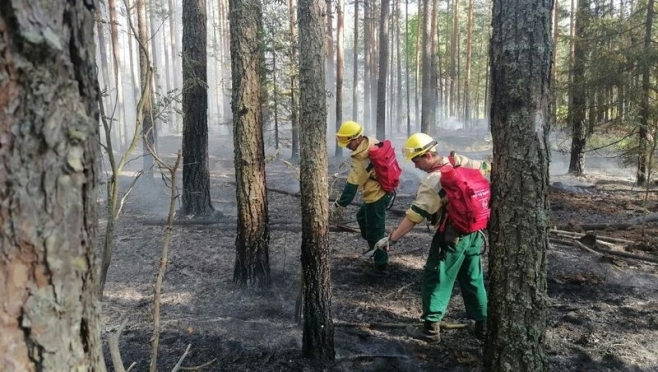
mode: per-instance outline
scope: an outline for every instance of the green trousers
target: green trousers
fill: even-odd
[[[464,301],[467,317],[477,321],[485,319],[487,315],[487,294],[484,286],[483,275],[480,253],[483,243],[482,233],[476,232],[462,236],[446,243],[446,234],[437,232],[434,236],[424,270],[422,293],[422,318],[428,322],[441,322],[450,300],[455,280],[459,283]]]
[[[369,248],[373,248],[376,243],[381,239],[386,236],[385,224],[386,208],[392,198],[392,194],[387,194],[375,202],[371,203],[363,203],[357,213],[357,220],[360,230],[362,238],[366,240]],[[374,255],[374,261],[375,265],[384,265],[388,263],[388,254],[381,250],[377,250]]]

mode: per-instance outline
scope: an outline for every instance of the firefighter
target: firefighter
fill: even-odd
[[[389,258],[387,251],[375,249],[375,244],[386,236],[385,223],[386,209],[393,195],[384,191],[376,179],[374,171],[369,163],[368,157],[369,151],[375,144],[380,143],[377,139],[363,135],[364,129],[361,125],[353,121],[345,121],[340,127],[336,134],[336,138],[339,146],[346,147],[352,151],[351,158],[351,168],[345,186],[340,196],[333,205],[330,215],[335,220],[343,214],[344,208],[352,202],[358,190],[363,191],[363,202],[356,215],[362,238],[367,241],[368,248],[364,253],[364,257],[374,257],[375,272],[382,275],[386,270]]]
[[[483,338],[486,332],[487,298],[483,278],[483,273],[480,254],[485,236],[480,232],[459,235],[447,222],[444,230],[438,229],[433,238],[424,270],[422,289],[422,326],[410,326],[405,330],[410,337],[432,343],[437,343],[441,340],[439,324],[444,315],[450,299],[455,280],[460,284],[468,318],[475,321],[473,330],[478,338]],[[415,199],[406,213],[404,218],[391,234],[377,242],[376,248],[386,250],[402,238],[417,224],[439,213],[439,226],[446,216],[445,207],[448,201],[440,195],[442,190],[439,180],[441,175],[441,167],[450,163],[449,158],[437,154],[437,142],[427,134],[417,133],[408,138],[403,149],[406,160],[414,163],[415,167],[428,173],[421,182]],[[480,169],[484,175],[491,169],[487,163],[472,160],[463,156],[454,156],[454,165]]]

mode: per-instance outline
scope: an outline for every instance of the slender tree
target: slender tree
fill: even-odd
[[[505,371],[532,372],[549,370],[544,346],[547,315],[547,262],[549,215],[549,204],[548,200],[550,147],[548,136],[550,128],[550,83],[552,50],[551,27],[551,12],[554,0],[493,0],[493,28],[491,54],[493,100],[490,114],[493,140],[492,211],[489,231],[491,243],[489,272],[490,276],[489,332],[485,348],[485,369],[491,372]]]
[[[432,46],[433,36],[431,30],[432,0],[424,0],[422,9],[423,18],[423,30],[422,69],[422,97],[421,120],[421,132],[429,134],[430,128],[434,123],[435,116],[435,107],[433,103],[433,95],[431,82],[432,72]]]
[[[143,158],[143,169],[147,174],[151,174],[154,163],[152,156],[148,150],[149,147],[155,150],[156,134],[156,130],[153,112],[153,101],[154,103],[153,91],[147,78],[147,70],[153,68],[150,62],[149,50],[148,47],[150,39],[148,29],[146,13],[146,0],[136,0],[135,5],[137,13],[139,52],[140,87],[142,92],[148,89],[149,93],[143,107],[143,121],[142,128],[144,157]],[[146,179],[152,179],[152,176]]]
[[[386,117],[386,82],[388,74],[389,44],[389,16],[390,0],[381,0],[380,20],[379,41],[379,63],[377,87],[377,101],[376,120],[377,138],[381,139],[385,139]]]
[[[117,136],[119,140],[117,143],[117,150],[120,151],[124,148],[127,141],[126,131],[126,127],[128,123],[129,117],[124,105],[123,82],[123,71],[121,67],[121,49],[119,45],[119,36],[116,0],[108,0],[110,20],[110,32],[113,58],[112,58],[115,81],[117,91],[116,110],[112,111],[118,113],[115,117],[116,121],[114,127],[117,131]],[[123,121],[118,119],[123,118]]]
[[[650,181],[649,176],[651,160],[651,148],[655,149],[655,145],[651,147],[651,142],[655,143],[655,139],[649,139],[650,115],[651,110],[649,101],[651,96],[651,71],[656,58],[651,56],[656,53],[652,53],[652,33],[654,14],[654,0],[648,0],[645,26],[644,45],[644,57],[640,65],[642,77],[642,99],[640,105],[640,118],[638,160],[637,164],[636,181],[638,185],[643,185]]]
[[[299,80],[297,64],[297,51],[298,47],[297,32],[297,17],[296,0],[288,0],[289,12],[289,31],[291,43],[290,44],[290,62],[293,67],[290,76],[290,96],[291,130],[291,160],[296,162],[299,158],[299,96],[298,92],[299,86]]]
[[[335,112],[336,128],[339,128],[343,120],[343,87],[344,65],[344,47],[343,43],[344,37],[344,0],[338,0],[336,7],[337,20],[336,41],[336,89]],[[342,157],[342,152],[343,148],[339,146],[336,141],[335,152],[335,156]]]
[[[590,0],[578,0],[578,6],[575,18],[575,27],[572,80],[571,91],[571,104],[569,108],[570,123],[572,136],[571,149],[571,154],[569,166],[569,173],[578,176],[582,175],[584,170],[584,152],[587,139],[587,130],[586,115],[588,96],[588,91],[586,80],[586,61],[588,53],[587,46],[586,34],[589,22]]]
[[[183,63],[183,119],[183,182],[182,215],[206,215],[214,211],[210,196],[210,185],[208,147],[208,124],[207,111],[208,105],[207,82],[207,63],[206,0],[183,0],[183,28],[182,43],[183,51],[182,55]]]
[[[298,11],[300,47],[299,65],[300,69],[300,94],[303,98],[300,109],[302,128],[300,136],[301,152],[300,175],[302,225],[302,238],[301,255],[304,307],[303,341],[302,352],[305,357],[321,360],[333,360],[335,356],[334,343],[334,330],[331,313],[331,287],[329,266],[328,217],[327,149],[326,140],[326,103],[324,66],[325,46],[324,20],[325,4],[323,0],[300,0]]]
[[[236,241],[236,256],[233,281],[239,284],[254,287],[265,287],[271,284],[269,261],[269,241],[268,214],[264,154],[262,103],[262,81],[261,77],[262,67],[262,15],[261,2],[257,0],[229,0],[231,65],[233,94],[232,102],[233,124],[234,163],[236,179],[236,192],[238,208],[238,219]]]
[[[99,94],[95,60],[94,29],[94,3],[80,0],[61,2],[36,0],[29,2],[3,2],[0,10],[0,86],[0,215],[0,369],[7,372],[30,371],[56,372],[65,371],[105,371],[100,334],[100,308],[96,296],[98,265],[96,257],[97,201],[100,169],[99,126]],[[42,31],[31,32],[38,24]]]

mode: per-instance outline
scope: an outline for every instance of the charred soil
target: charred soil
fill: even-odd
[[[209,363],[200,371],[473,371],[481,365],[483,344],[464,329],[443,330],[441,343],[433,346],[407,338],[401,325],[419,322],[422,269],[432,235],[425,226],[418,226],[395,247],[386,276],[374,270],[371,263],[358,258],[366,245],[357,232],[330,232],[330,258],[332,281],[332,315],[335,321],[335,362],[320,364],[301,358],[302,327],[294,321],[295,301],[299,292],[301,228],[295,169],[276,159],[267,164],[268,187],[284,192],[268,192],[270,231],[270,263],[273,285],[267,290],[242,289],[232,283],[236,221],[235,190],[231,152],[211,154],[211,191],[214,207],[220,212],[210,222],[177,224],[173,230],[169,263],[163,287],[158,371],[170,371],[190,343],[191,348],[182,366],[192,367]],[[546,336],[546,349],[552,371],[658,371],[658,265],[640,260],[591,252],[570,244],[552,244],[549,253],[548,291],[549,315]],[[129,319],[119,343],[125,367],[135,362],[134,371],[148,371],[151,338],[153,333],[153,285],[162,248],[168,189],[157,180],[154,184],[138,187],[130,195],[116,230],[116,247],[102,303],[104,340],[125,320]],[[574,186],[563,180],[551,187],[552,223],[578,232],[585,223],[623,223],[641,214],[658,212],[656,190],[650,190],[648,202],[641,200],[645,195],[627,181],[602,177],[581,180],[587,185]],[[597,231],[600,236],[623,238],[635,243],[616,243],[615,249],[658,259],[655,221],[626,228]],[[445,322],[464,323],[466,314],[456,285]],[[403,210],[409,205],[417,178],[406,180],[393,208]],[[348,207],[347,225],[356,228],[356,206]],[[389,211],[386,227],[394,228],[402,216]],[[340,173],[341,168],[335,163],[331,174]],[[341,179],[332,185],[337,191],[342,184]],[[113,370],[107,350],[108,370]],[[368,322],[372,327],[357,326]]]

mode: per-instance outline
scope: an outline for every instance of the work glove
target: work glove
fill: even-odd
[[[345,210],[345,207],[340,206],[340,205],[335,202],[332,205],[329,212],[329,220],[333,222],[338,222],[342,221]]]
[[[390,239],[390,235],[381,239],[376,243],[374,247],[381,250],[385,252],[389,252],[390,246],[396,243]]]

